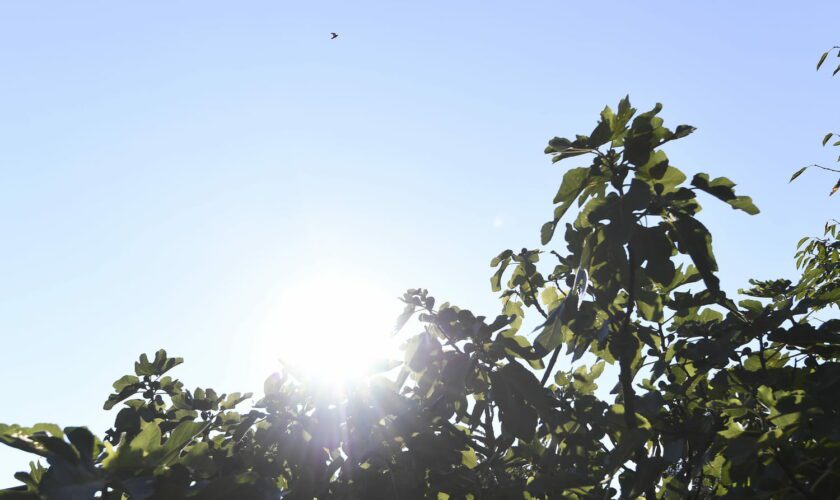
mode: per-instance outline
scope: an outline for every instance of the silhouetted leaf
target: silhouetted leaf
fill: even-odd
[[[791,177],[789,181],[790,182],[791,182],[801,175],[804,171],[808,169],[808,166],[801,168],[795,172],[794,173]]]

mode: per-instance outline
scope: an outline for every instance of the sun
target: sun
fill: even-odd
[[[377,371],[399,356],[398,343],[392,334],[395,321],[402,307],[397,295],[369,272],[340,269],[322,269],[297,276],[277,294],[271,313],[270,326],[263,329],[258,356],[268,373],[279,370],[281,365],[293,373],[322,382],[333,382],[357,380]]]

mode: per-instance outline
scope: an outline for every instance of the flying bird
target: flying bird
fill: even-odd
[[[334,39],[338,37],[338,34],[334,32],[331,32],[331,39]]]

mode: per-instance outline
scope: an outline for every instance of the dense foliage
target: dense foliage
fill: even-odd
[[[119,408],[113,425],[100,440],[85,428],[48,425],[0,427],[0,440],[46,460],[15,476],[24,484],[0,493],[1,498],[85,499],[94,497],[143,499],[400,498],[830,498],[840,489],[840,320],[817,321],[814,313],[836,307],[840,294],[836,226],[827,227],[825,237],[802,240],[798,257],[803,280],[752,281],[738,303],[720,288],[710,232],[698,218],[700,196],[715,198],[748,215],[759,212],[749,197],[737,195],[731,180],[699,173],[689,178],[670,162],[662,148],[695,130],[683,124],[670,131],[659,116],[661,105],[639,115],[625,97],[615,110],[605,108],[591,134],[550,140],[546,151],[554,162],[579,161],[563,172],[552,219],[541,228],[543,248],[502,251],[492,262],[491,288],[501,294],[501,315],[490,318],[435,300],[425,289],[410,290],[402,297],[407,307],[397,323],[408,331],[400,373],[326,391],[288,373],[269,376],[261,399],[244,409],[250,394],[218,394],[211,389],[190,390],[167,373],[182,361],[159,351],[152,360],[142,355],[132,374],[117,380],[104,408]],[[534,335],[521,329],[527,317],[541,323]]]

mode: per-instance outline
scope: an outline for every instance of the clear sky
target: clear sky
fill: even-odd
[[[819,146],[823,134],[839,128],[840,79],[813,69],[822,50],[840,43],[840,2],[723,2],[410,1],[226,2],[202,0],[171,2],[3,2],[0,6],[0,332],[2,345],[0,422],[27,424],[48,420],[64,426],[86,424],[101,434],[114,416],[100,409],[114,379],[131,370],[136,355],[163,347],[187,360],[176,372],[188,385],[259,392],[269,359],[291,334],[318,348],[317,329],[307,325],[350,323],[388,321],[400,304],[377,301],[370,308],[349,285],[363,279],[366,289],[394,298],[408,287],[427,287],[438,297],[493,315],[498,312],[489,285],[489,259],[502,249],[536,245],[564,167],[552,165],[541,152],[550,136],[590,132],[601,108],[629,93],[635,106],[644,110],[661,100],[666,123],[696,125],[698,132],[668,149],[672,162],[690,174],[701,171],[730,177],[763,211],[754,218],[709,200],[702,218],[713,232],[723,285],[733,292],[750,277],[793,276],[792,254],[799,236],[820,233],[824,220],[837,216],[840,199],[826,197],[835,178],[812,170],[789,186],[790,173],[809,162],[831,163],[838,153]],[[1,485],[27,462],[24,454],[0,448]],[[283,297],[309,295],[298,315]]]

